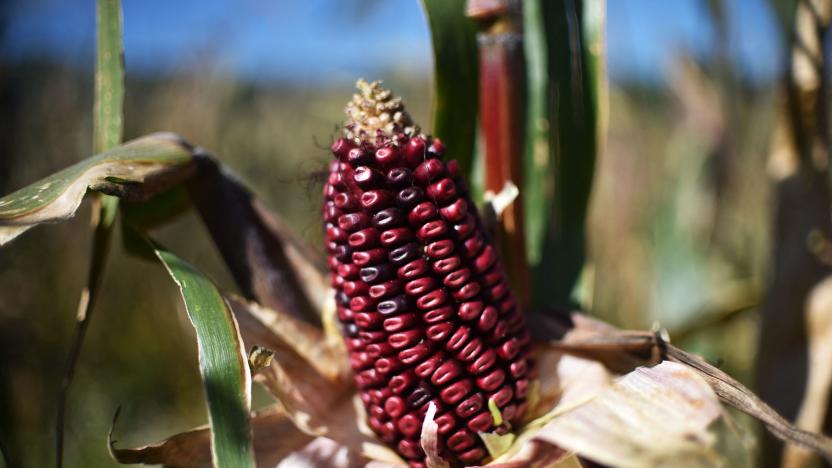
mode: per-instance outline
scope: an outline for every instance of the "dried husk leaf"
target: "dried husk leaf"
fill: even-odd
[[[332,341],[327,338],[321,329],[282,311],[265,307],[231,294],[226,294],[227,299],[238,319],[243,337],[249,348],[253,345],[262,346],[278,353],[278,358],[285,367],[298,358],[304,361],[293,365],[300,366],[310,366],[323,377],[333,382],[342,382],[348,378],[350,371],[348,364],[340,348],[332,345]]]
[[[112,429],[109,438],[110,452],[114,459],[123,464],[133,463],[154,464],[189,467],[211,466],[211,433],[208,425],[172,436],[155,444],[134,448],[115,448],[116,441],[112,437]],[[251,422],[253,434],[253,444],[258,467],[272,467],[291,453],[301,448],[311,441],[312,437],[297,430],[280,407],[274,406],[256,412],[252,415]]]
[[[639,368],[616,381],[613,385],[588,402],[554,418],[533,436],[538,440],[543,440],[600,463],[619,466],[713,466],[721,460],[712,447],[715,438],[706,428],[722,413],[719,401],[705,381],[685,366],[667,361],[651,368]]]

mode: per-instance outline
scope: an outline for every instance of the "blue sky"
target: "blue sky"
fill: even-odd
[[[417,0],[280,0],[265,1],[147,0],[123,0],[126,60],[129,73],[153,73],[198,66],[207,58],[219,69],[259,80],[306,83],[351,82],[355,76],[373,76],[392,66],[409,73],[429,73],[431,68],[429,33]],[[708,17],[705,0],[609,0],[607,16],[609,70],[613,80],[635,79],[660,80],[674,51],[684,48],[706,57],[716,46],[715,32]],[[12,59],[36,56],[52,58],[86,66],[93,62],[95,0],[12,0],[9,26],[0,49],[0,54]],[[783,52],[775,21],[764,0],[728,0],[730,29],[729,50],[745,74],[763,80],[774,77],[782,61]]]

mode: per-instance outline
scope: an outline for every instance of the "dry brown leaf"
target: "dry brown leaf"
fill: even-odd
[[[803,430],[818,432],[822,430],[825,417],[829,410],[830,391],[832,390],[832,277],[828,277],[814,288],[809,297],[806,313],[807,333],[809,356],[808,380],[795,425]],[[814,457],[811,451],[790,443],[785,449],[783,457],[783,466],[790,468],[807,466]]]
[[[721,414],[719,401],[706,382],[685,366],[668,361],[651,368],[639,368],[616,381],[613,385],[588,402],[556,417],[535,435],[535,439],[543,440],[600,463],[617,466],[712,466],[720,461],[713,447],[714,437],[707,429],[708,425]]]
[[[276,351],[283,366],[288,366],[298,357],[322,376],[334,382],[347,381],[350,371],[345,355],[339,347],[333,346],[331,340],[327,339],[321,329],[278,310],[268,308],[228,293],[226,297],[240,325],[241,331],[248,350],[255,344]]]
[[[209,427],[205,426],[175,435],[156,444],[135,448],[115,448],[116,441],[112,439],[112,429],[110,434],[109,441],[111,455],[120,463],[138,463],[188,467],[211,466],[211,435]],[[251,419],[254,449],[258,467],[272,467],[291,453],[306,445],[313,438],[297,429],[279,407],[271,407],[254,413]]]

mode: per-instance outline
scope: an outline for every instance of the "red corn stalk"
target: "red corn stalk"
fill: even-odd
[[[508,275],[521,307],[527,308],[530,301],[530,275],[527,262],[523,219],[522,190],[522,159],[524,139],[525,97],[525,63],[522,39],[522,3],[516,0],[469,0],[465,13],[480,23],[482,29],[478,36],[480,60],[480,124],[484,140],[485,156],[484,160],[485,190],[498,194],[509,181],[521,189],[521,195],[500,214],[496,242],[505,261]]]

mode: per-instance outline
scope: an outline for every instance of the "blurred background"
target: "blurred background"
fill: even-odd
[[[647,329],[655,322],[668,329],[675,343],[699,353],[745,383],[754,385],[759,310],[772,269],[774,187],[766,168],[780,105],[779,89],[789,50],[783,10],[768,0],[614,0],[607,7],[607,53],[609,80],[609,132],[595,176],[589,224],[589,259],[575,296],[588,312],[621,327]],[[127,140],[157,130],[174,131],[218,156],[312,243],[320,240],[320,189],[313,175],[323,168],[355,78],[380,79],[405,99],[416,121],[429,122],[432,67],[428,27],[417,0],[235,2],[123,0],[127,91],[125,112]],[[90,330],[70,397],[65,456],[66,466],[114,466],[107,453],[106,436],[115,408],[123,408],[115,436],[121,445],[141,445],[207,421],[196,360],[196,344],[173,285],[158,267],[126,256],[117,244],[108,265],[103,295]],[[88,206],[68,223],[37,228],[0,251],[0,448],[12,466],[50,466],[53,462],[55,402],[79,295],[86,277],[90,244]],[[8,0],[0,3],[0,193],[6,194],[91,154],[95,5],[93,0]],[[190,213],[159,232],[159,239],[231,290],[234,285],[195,214]],[[740,417],[737,430],[746,441],[757,429]],[[255,406],[268,402],[264,394],[255,393]]]

